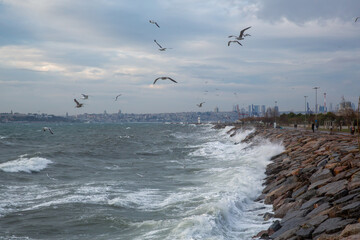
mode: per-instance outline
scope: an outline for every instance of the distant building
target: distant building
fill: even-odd
[[[217,107],[215,107],[214,110],[214,112],[218,113],[219,112],[219,108]]]

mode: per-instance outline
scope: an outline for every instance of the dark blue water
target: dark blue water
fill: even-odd
[[[151,124],[50,124],[54,134],[41,131],[45,124],[0,124],[0,239],[249,239],[259,231],[267,228],[270,223],[263,221],[261,214],[271,211],[271,207],[254,201],[261,192],[265,168],[271,156],[281,152],[283,147],[264,141],[258,146],[248,148],[246,144],[233,144],[244,138],[250,131],[239,131],[235,137],[230,138],[226,131],[231,129],[215,130],[209,125]]]

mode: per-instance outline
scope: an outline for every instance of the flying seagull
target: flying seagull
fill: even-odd
[[[159,50],[160,51],[165,51],[167,49],[172,49],[170,48],[164,48],[155,40],[153,41],[160,47]]]
[[[116,96],[115,101],[117,101],[118,97],[122,95],[120,94]]]
[[[159,29],[160,27],[157,22],[153,21],[154,20],[149,20],[150,23],[155,24]]]
[[[228,45],[229,47],[232,42],[237,43],[242,46],[242,45],[239,41],[236,40],[230,41],[229,40]]]
[[[232,35],[228,36],[229,38],[234,37],[235,37],[235,39],[239,40],[243,40],[245,36],[250,36],[250,34],[245,34],[244,36],[244,32],[248,29],[252,27],[251,26],[246,28],[242,30],[241,29],[239,36],[236,36]]]
[[[169,77],[159,77],[155,79],[153,83],[154,85],[157,81],[157,80],[161,79],[162,80],[166,80],[167,79],[172,81],[176,83],[177,83],[175,80]]]
[[[81,98],[85,100],[88,99],[89,95],[84,94],[80,94],[84,97]]]
[[[48,131],[52,134],[54,134],[51,129],[52,128],[47,127],[43,127],[43,131],[46,132],[44,131]]]
[[[74,107],[79,108],[83,107],[83,103],[79,103],[75,98],[74,101],[76,104],[77,105]]]
[[[355,22],[357,22],[357,21],[360,17],[356,17]]]
[[[203,107],[201,106],[206,102],[202,102],[196,105],[199,107]]]

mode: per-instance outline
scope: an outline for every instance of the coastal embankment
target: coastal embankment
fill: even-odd
[[[270,239],[316,239],[341,240],[360,239],[360,156],[357,136],[338,134],[331,135],[327,132],[315,132],[293,129],[284,129],[258,128],[251,134],[243,142],[256,143],[257,138],[265,138],[273,142],[281,142],[285,148],[284,152],[271,158],[271,163],[267,166],[263,192],[258,201],[273,205],[273,213],[268,213],[263,216],[266,220],[273,218],[273,223],[268,229],[261,232],[253,238]]]

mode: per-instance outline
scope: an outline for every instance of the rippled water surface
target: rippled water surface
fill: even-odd
[[[245,144],[233,144],[240,142],[251,130],[240,132],[232,138],[226,133],[230,128],[215,130],[209,125],[152,124],[49,124],[55,134],[41,131],[44,124],[0,124],[0,239],[177,239],[249,239],[259,231],[268,227],[270,223],[263,221],[261,214],[271,211],[271,207],[254,201],[261,192],[265,168],[271,156],[284,150],[281,146],[264,141],[258,146],[249,146]]]

